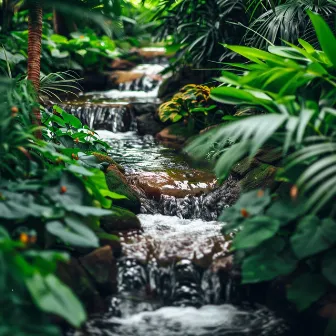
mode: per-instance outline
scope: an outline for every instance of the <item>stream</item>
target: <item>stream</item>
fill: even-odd
[[[144,232],[127,232],[121,235],[123,254],[118,261],[118,294],[108,298],[109,311],[100,316],[93,316],[80,331],[68,332],[72,336],[188,336],[288,336],[293,334],[288,323],[264,306],[251,302],[248,292],[239,286],[239,277],[235,276],[230,253],[230,237],[224,237],[221,233],[222,224],[216,221],[222,209],[231,205],[239,192],[236,181],[229,179],[224,185],[219,187],[208,172],[196,172],[178,151],[164,146],[156,141],[152,135],[138,135],[136,117],[149,110],[154,112],[158,104],[157,95],[159,83],[158,75],[165,65],[152,64],[139,66],[136,71],[142,71],[144,76],[135,81],[119,84],[119,88],[105,92],[95,92],[80,97],[77,101],[64,105],[64,109],[80,118],[84,123],[96,129],[101,138],[111,145],[110,155],[125,168],[127,179],[139,193],[142,205],[139,217]],[[151,181],[152,174],[166,174],[167,170],[178,176],[185,176],[174,184],[175,192],[162,193],[155,197],[149,197],[140,183],[147,179]],[[192,174],[202,176],[195,182],[190,182]]]

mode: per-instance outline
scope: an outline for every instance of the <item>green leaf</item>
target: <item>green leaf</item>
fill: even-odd
[[[242,268],[243,284],[254,283],[272,280],[278,276],[286,275],[291,273],[296,269],[297,261],[291,251],[289,246],[285,246],[284,241],[278,237],[265,242],[264,246],[254,250],[252,255],[245,257],[243,263]]]
[[[265,216],[256,216],[258,217],[249,218],[245,220],[242,224],[243,228],[236,236],[233,241],[233,247],[236,249],[242,249],[253,248],[259,246],[263,242],[275,236],[279,229],[281,223],[277,219],[273,219],[269,217]]]
[[[294,280],[291,285],[287,291],[287,298],[291,301],[295,303],[298,310],[301,311],[307,309],[310,305],[316,301],[324,294],[325,294],[329,286],[321,275],[315,274],[305,273]]]
[[[318,217],[312,216],[307,216],[302,219],[298,224],[296,232],[292,235],[291,239],[291,243],[293,250],[298,258],[301,259],[314,255],[323,251],[331,247],[336,241],[336,222],[329,218],[321,221]]]
[[[51,53],[52,57],[59,58],[65,58],[69,56],[70,55],[68,51],[64,51],[62,52],[58,49],[55,48],[51,50]]]
[[[82,128],[83,125],[82,124],[80,120],[76,117],[64,111],[62,112],[62,116],[65,122],[66,123],[77,129]]]
[[[63,44],[67,44],[68,40],[65,36],[60,35],[56,34],[52,34],[50,37],[50,38],[53,42]]]
[[[313,24],[320,44],[324,52],[332,64],[336,67],[336,38],[332,32],[328,25],[321,16],[317,14],[310,11],[308,11],[308,14]]]
[[[94,207],[77,205],[71,205],[69,206],[65,206],[65,208],[69,211],[77,213],[78,215],[85,216],[91,216],[98,217],[110,215],[112,214],[112,211],[104,209]]]
[[[93,176],[94,174],[92,172],[85,168],[81,166],[75,165],[71,165],[67,167],[67,170],[73,173],[76,173],[85,176]]]
[[[79,220],[68,216],[65,220],[67,224],[67,226],[62,223],[63,222],[57,221],[52,221],[47,223],[46,227],[47,231],[60,239],[64,242],[73,246],[86,247],[98,247],[99,245],[98,240],[94,233],[84,224]]]
[[[282,227],[283,226],[287,224],[300,216],[304,211],[304,206],[300,203],[289,201],[284,200],[280,200],[275,202],[267,209],[266,214],[267,216],[278,219],[281,223]]]
[[[46,197],[51,198],[55,203],[67,208],[67,209],[71,209],[72,206],[77,205],[83,204],[86,196],[87,196],[87,192],[83,183],[81,179],[69,172],[64,171],[60,179],[57,184],[50,184],[50,186],[45,187],[44,190]],[[63,187],[67,188],[63,192],[62,189]]]
[[[50,274],[45,277],[38,273],[36,273],[31,277],[25,278],[26,285],[33,299],[38,307],[42,310],[49,313],[55,314],[63,318],[75,327],[79,327],[86,319],[86,314],[79,300],[74,295],[72,291],[52,274]]]
[[[336,285],[336,248],[332,250],[327,252],[324,256],[322,262],[322,273],[328,281],[334,285]]]

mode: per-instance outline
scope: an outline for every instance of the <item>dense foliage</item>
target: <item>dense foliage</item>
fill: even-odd
[[[296,303],[299,310],[305,309],[331,290],[336,284],[334,276],[336,264],[334,258],[336,209],[334,202],[336,194],[336,162],[335,158],[336,146],[335,140],[336,130],[336,84],[335,79],[336,67],[336,38],[326,23],[319,15],[308,12],[323,51],[315,49],[307,41],[299,40],[301,47],[288,43],[286,47],[269,46],[268,51],[242,46],[226,46],[231,50],[245,57],[249,62],[229,64],[233,68],[243,70],[241,74],[223,70],[220,80],[223,84],[211,91],[210,97],[217,102],[253,109],[253,115],[238,115],[235,120],[209,132],[195,140],[188,149],[192,154],[203,157],[210,151],[216,161],[216,172],[220,179],[225,179],[235,163],[248,156],[252,162],[255,155],[266,146],[273,148],[273,151],[282,153],[282,168],[278,169],[277,180],[290,185],[272,194],[268,191],[255,191],[242,195],[236,205],[224,211],[221,219],[227,223],[223,228],[225,233],[233,230],[237,233],[233,243],[233,251],[237,252],[237,261],[242,265],[242,279],[244,283],[252,283],[274,279],[279,276],[294,274],[287,294],[289,299]]]
[[[157,31],[157,38],[162,39],[169,37],[171,41],[171,48],[178,51],[176,58],[172,59],[172,65],[176,68],[189,63],[195,66],[205,66],[213,68],[214,64],[208,63],[232,59],[233,54],[220,48],[220,43],[233,44],[243,44],[260,48],[267,48],[269,43],[281,44],[285,41],[296,43],[298,37],[302,37],[315,46],[318,44],[306,11],[310,10],[323,16],[328,22],[331,28],[335,28],[334,21],[336,10],[336,2],[332,0],[317,1],[313,0],[269,0],[265,1],[255,0],[226,0],[196,1],[182,0],[177,1],[169,0],[160,0],[155,18],[160,18],[161,23]]]
[[[2,86],[1,95],[0,154],[2,159],[0,165],[0,221],[1,293],[1,326],[6,334],[25,335],[50,334],[59,334],[56,327],[49,325],[46,313],[53,313],[63,318],[74,326],[79,326],[85,319],[85,312],[80,303],[68,287],[61,283],[55,275],[57,263],[69,261],[69,254],[60,251],[73,251],[78,248],[86,248],[91,249],[99,246],[99,240],[94,232],[99,230],[99,217],[110,214],[111,199],[124,197],[112,192],[108,189],[103,171],[104,167],[91,152],[104,152],[108,146],[97,138],[92,130],[82,124],[78,119],[55,106],[52,114],[38,105],[34,91],[26,81],[14,83],[7,80],[1,83],[12,88],[8,90]],[[31,111],[35,108],[42,109],[44,128],[44,140],[35,139],[36,128],[31,123]]]

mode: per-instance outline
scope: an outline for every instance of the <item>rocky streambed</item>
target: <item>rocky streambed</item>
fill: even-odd
[[[88,335],[182,336],[186,335],[213,336],[277,336],[294,335],[290,324],[256,301],[249,287],[239,286],[239,273],[232,265],[232,257],[229,250],[231,237],[220,234],[223,223],[216,222],[223,209],[233,204],[239,195],[241,188],[257,187],[268,181],[276,169],[276,157],[269,158],[264,154],[263,159],[245,167],[243,161],[236,169],[236,173],[222,185],[218,185],[216,178],[209,170],[193,168],[179,150],[164,145],[167,141],[180,145],[183,139],[172,134],[160,124],[156,116],[158,87],[161,79],[159,72],[165,65],[141,65],[145,70],[140,77],[123,73],[117,84],[117,88],[110,91],[93,93],[82,97],[77,101],[65,104],[64,108],[98,131],[101,137],[111,145],[110,155],[123,169],[111,164],[107,171],[112,190],[126,194],[129,201],[114,204],[114,215],[101,223],[105,233],[119,235],[121,243],[111,243],[74,261],[82,271],[90,275],[89,280],[96,292],[97,297],[93,298],[88,293],[86,303],[93,315],[81,331],[68,331],[67,335],[81,336]],[[68,283],[72,276],[67,269]]]

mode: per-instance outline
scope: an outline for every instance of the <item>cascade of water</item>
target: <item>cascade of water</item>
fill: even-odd
[[[136,131],[136,123],[134,114],[131,108],[127,105],[120,105],[122,104],[108,106],[104,106],[96,104],[91,104],[83,106],[67,105],[63,105],[62,107],[65,111],[74,115],[81,120],[83,124],[87,125],[93,129],[103,129],[111,131],[115,133],[117,132]]]
[[[160,82],[160,81],[156,79],[145,75],[133,81],[126,82],[118,84],[118,90],[121,91],[134,91],[138,92],[139,91],[148,92],[152,91],[156,88],[157,88]]]
[[[233,203],[237,198],[239,194],[239,186],[233,178],[229,178],[222,186],[204,195],[198,196],[191,196],[189,195],[183,198],[178,198],[166,195],[161,195],[160,200],[148,199],[148,198],[141,189],[136,189],[140,195],[142,203],[141,212],[145,214],[154,214],[159,213],[164,215],[177,216],[186,219],[195,219],[200,218],[207,221],[216,220],[223,210],[233,204]]]

